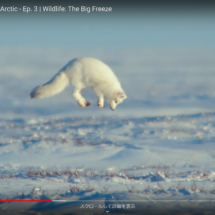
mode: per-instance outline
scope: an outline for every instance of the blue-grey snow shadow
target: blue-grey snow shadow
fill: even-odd
[[[120,162],[124,160],[125,159],[130,159],[132,162],[131,158],[136,159],[137,155],[137,153],[143,154],[141,153],[143,153],[141,149],[141,151],[135,151],[137,150],[133,151],[132,149],[124,149],[116,153],[115,154],[102,159],[102,161],[107,161],[112,162],[112,161],[116,162],[118,160]]]

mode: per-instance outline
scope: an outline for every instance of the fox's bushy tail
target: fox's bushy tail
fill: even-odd
[[[47,97],[49,97],[61,92],[62,91],[69,85],[69,80],[67,76],[64,72],[59,72],[61,73],[58,73],[48,82],[33,89],[31,93],[30,94],[31,98],[37,98],[41,99]]]

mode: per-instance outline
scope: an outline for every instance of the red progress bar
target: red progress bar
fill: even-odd
[[[0,200],[0,202],[52,202],[52,200]]]

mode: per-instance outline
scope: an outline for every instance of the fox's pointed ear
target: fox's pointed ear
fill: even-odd
[[[117,94],[120,98],[125,99],[128,97],[124,94],[126,93],[120,92]]]

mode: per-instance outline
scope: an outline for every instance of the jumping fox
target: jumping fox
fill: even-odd
[[[73,96],[76,101],[80,107],[90,106],[90,102],[85,99],[81,94],[81,90],[87,87],[93,90],[98,97],[98,101],[97,103],[100,108],[104,108],[104,99],[109,105],[112,110],[115,110],[116,106],[123,101],[127,97],[121,87],[120,83],[115,75],[111,69],[107,65],[102,62],[98,60],[93,58],[84,57],[82,58],[77,58],[72,60],[61,69],[51,80],[44,84],[34,88],[30,94],[31,98],[39,98],[39,99],[52,96],[62,91],[71,83],[74,88],[73,92]]]

